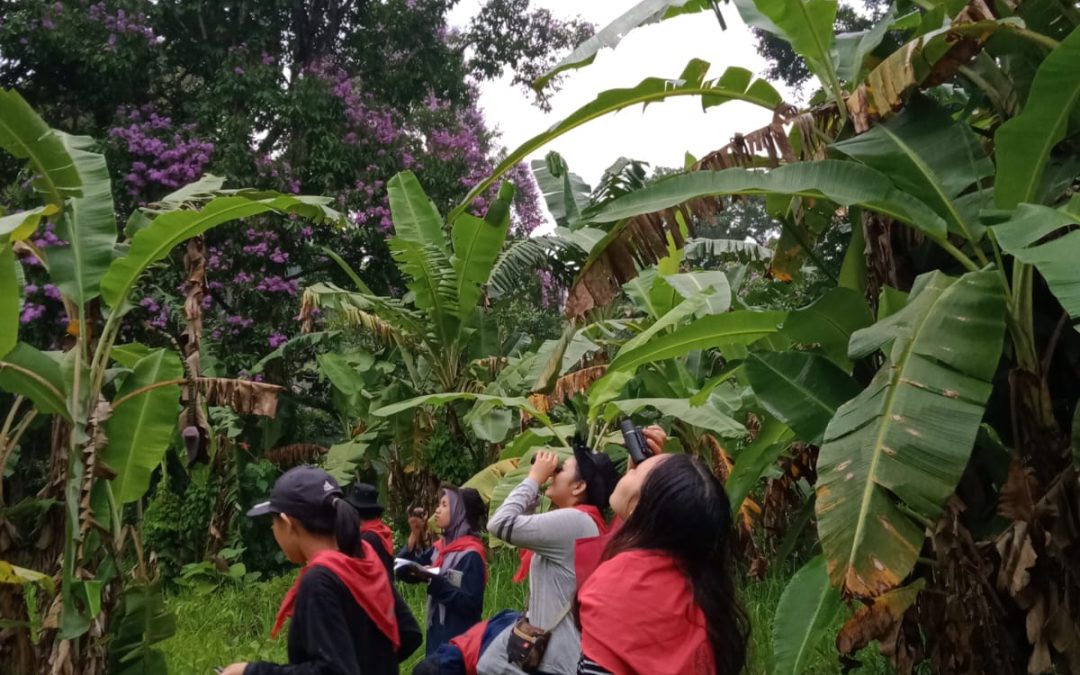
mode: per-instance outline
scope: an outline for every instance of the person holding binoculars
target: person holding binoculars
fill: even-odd
[[[729,547],[732,519],[728,499],[719,480],[702,461],[689,455],[653,453],[632,464],[611,495],[611,507],[623,524],[604,545],[599,566],[584,579],[577,597],[581,640],[581,654],[577,675],[719,675],[741,672],[746,658],[747,621],[736,601],[729,563]]]

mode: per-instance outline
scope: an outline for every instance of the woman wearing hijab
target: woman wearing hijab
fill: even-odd
[[[574,544],[579,538],[595,537],[608,531],[603,514],[607,508],[609,496],[619,476],[607,454],[593,452],[581,442],[574,440],[574,455],[561,462],[555,453],[542,451],[537,453],[527,478],[514,488],[489,521],[489,529],[494,536],[521,549],[522,564],[514,581],[529,579],[530,589],[526,616],[530,625],[552,634],[539,666],[539,672],[554,675],[574,675],[580,655],[580,637],[571,612],[576,587],[574,555]],[[477,672],[483,675],[521,675],[521,668],[509,662],[507,644],[512,637],[512,630],[505,630],[479,658]],[[551,479],[543,494],[551,500],[553,508],[545,513],[536,513],[542,488]]]
[[[283,600],[271,634],[274,638],[291,616],[288,640],[288,665],[262,662],[232,664],[223,670],[224,675],[389,675],[398,673],[398,664],[418,648],[422,637],[415,620],[389,580],[373,548],[360,538],[358,513],[343,498],[337,483],[324,470],[304,465],[288,471],[277,480],[268,500],[256,505],[247,513],[251,516],[271,515],[274,538],[289,561],[303,566],[295,582]]]
[[[382,562],[388,573],[392,575],[394,554],[395,550],[393,532],[382,519],[384,508],[378,501],[378,489],[373,485],[358,482],[353,487],[350,494],[346,499],[356,510],[360,519],[360,538],[370,544]]]
[[[731,516],[728,499],[718,478],[699,460],[686,455],[656,455],[629,469],[610,497],[613,510],[625,522],[606,544],[601,563],[583,584],[578,596],[582,652],[578,675],[725,675],[741,672],[746,658],[747,622],[735,600],[733,580],[727,563]]]
[[[408,583],[427,582],[428,586],[426,656],[432,656],[439,646],[462,634],[481,620],[484,593],[487,580],[486,550],[480,536],[484,505],[479,493],[475,489],[445,486],[440,490],[439,504],[435,512],[435,525],[443,531],[443,536],[431,549],[421,550],[414,548],[417,538],[414,532],[407,547],[400,552],[398,557],[438,569],[437,574],[416,575],[407,571],[398,576]]]

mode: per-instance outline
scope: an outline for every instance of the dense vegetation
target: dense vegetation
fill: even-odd
[[[409,504],[430,502],[438,479],[470,483],[496,507],[540,447],[565,448],[576,431],[621,462],[616,423],[623,415],[666,426],[672,451],[697,453],[723,478],[737,514],[736,551],[755,630],[752,669],[776,674],[867,664],[875,672],[1080,672],[1080,11],[1062,0],[897,3],[868,17],[827,0],[645,0],[590,38],[589,27],[526,11],[527,2],[490,0],[464,33],[444,23],[451,2],[13,3],[0,27],[0,145],[7,151],[0,223],[0,659],[15,672],[163,672],[162,643],[177,631],[175,611],[205,592],[228,603],[237,586],[281,591],[284,564],[266,533],[237,517],[285,466],[318,461],[343,482],[359,477],[382,484],[394,518]],[[798,63],[809,103],[793,107],[765,80],[735,66],[711,77],[707,62],[597,98],[517,149],[499,152],[476,104],[476,82],[510,67],[543,100],[550,85],[641,24],[738,12],[778,64]],[[557,136],[621,109],[690,95],[706,108],[742,101],[773,111],[774,120],[681,169],[646,173],[640,162],[620,160],[591,188],[556,154],[521,163]],[[261,653],[266,607],[236,618],[221,646],[251,656]],[[185,670],[185,649],[164,642],[172,666]],[[528,236],[544,219],[540,199],[556,227],[544,236]],[[558,63],[536,45],[576,48]],[[520,600],[500,585],[488,602]]]

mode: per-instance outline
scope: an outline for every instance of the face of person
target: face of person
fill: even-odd
[[[442,530],[446,530],[450,525],[451,514],[450,501],[448,495],[443,494],[435,511],[435,526]]]
[[[299,525],[296,521],[283,514],[275,514],[272,518],[272,532],[277,543],[287,559],[294,564],[302,564],[306,562],[304,558],[300,544],[300,533],[298,529]]]
[[[576,458],[572,457],[566,459],[556,471],[545,494],[557,508],[571,507],[584,500],[586,486],[585,482],[577,479],[578,474]]]
[[[656,455],[646,460],[642,464],[628,470],[618,483],[610,499],[610,504],[615,514],[625,521],[636,507],[639,500],[642,486],[649,473],[664,461],[668,459],[671,455]]]

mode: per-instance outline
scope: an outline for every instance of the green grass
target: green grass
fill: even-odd
[[[284,633],[276,640],[270,640],[269,633],[281,599],[292,583],[293,574],[256,584],[226,587],[205,596],[187,592],[171,596],[167,604],[177,614],[178,628],[176,635],[159,646],[164,651],[171,674],[211,673],[213,667],[239,661],[264,660],[286,662]],[[772,621],[776,606],[788,580],[784,578],[768,578],[760,582],[748,580],[742,584],[742,601],[753,626],[747,675],[763,675],[769,672],[768,658],[770,651]],[[513,551],[500,550],[495,552],[485,599],[485,617],[505,608],[524,608],[527,584],[517,585],[510,581],[519,559]],[[806,673],[810,675],[825,675],[841,672],[833,644],[827,643],[820,646]],[[851,672],[861,675],[890,675],[893,671],[872,645],[857,656],[864,666]],[[402,594],[423,626],[426,598],[425,587],[400,585]],[[401,673],[408,674],[424,653],[422,646],[409,661],[402,665]]]

